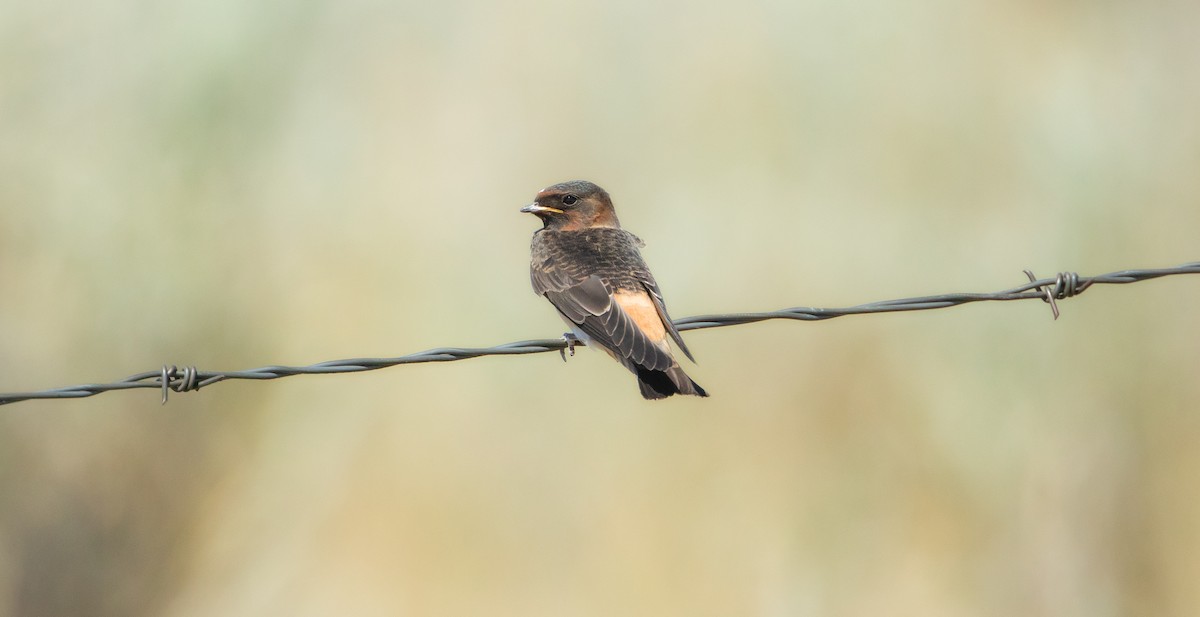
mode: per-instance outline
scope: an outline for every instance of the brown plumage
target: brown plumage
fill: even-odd
[[[675,360],[667,341],[668,335],[690,360],[692,355],[668,315],[657,283],[640,255],[641,240],[621,228],[609,195],[603,189],[587,181],[572,181],[551,186],[538,193],[534,203],[521,210],[539,216],[545,226],[534,234],[532,242],[531,279],[534,291],[548,299],[579,338],[603,349],[637,376],[642,395],[649,400],[663,398],[676,394],[707,395],[703,388],[690,379]]]

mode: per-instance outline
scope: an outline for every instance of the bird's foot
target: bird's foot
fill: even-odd
[[[560,355],[565,363],[568,352],[572,358],[575,354],[575,346],[585,344],[581,340],[572,333],[563,333],[563,338],[566,343],[566,347],[564,349],[560,349]]]

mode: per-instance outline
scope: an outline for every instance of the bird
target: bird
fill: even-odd
[[[599,347],[636,375],[642,397],[659,400],[677,394],[707,397],[708,393],[685,373],[672,354],[667,338],[671,338],[688,359],[696,362],[667,312],[660,287],[638,251],[645,244],[635,235],[621,228],[609,193],[589,181],[577,180],[552,185],[538,192],[534,201],[519,211],[536,215],[544,225],[532,236],[530,274],[533,291],[549,300],[572,331],[563,335],[573,356],[576,342]]]

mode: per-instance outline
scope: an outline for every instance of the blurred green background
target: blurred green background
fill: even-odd
[[[625,226],[641,236],[674,316],[855,303],[952,291],[993,291],[1066,269],[1088,274],[1195,261],[1200,229],[1200,4],[1181,2],[581,2],[139,2],[69,3],[0,2],[0,392],[109,381],[168,363],[226,370],[552,337],[564,329],[550,306],[528,290],[528,240],[538,221],[517,211],[544,185],[581,177],[609,189]],[[686,369],[713,397],[643,402],[632,377],[604,355],[585,350],[565,365],[553,354],[410,366],[362,374],[222,384],[160,404],[154,390],[0,407],[0,614],[11,615],[1194,615],[1200,612],[1200,346],[1195,335],[1200,279],[1178,277],[1098,289],[1064,303],[1061,321],[1038,301],[807,323],[772,322],[686,334],[700,364]]]

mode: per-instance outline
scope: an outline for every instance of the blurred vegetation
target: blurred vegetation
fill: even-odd
[[[977,2],[513,3],[322,2],[0,3],[0,392],[109,380],[167,363],[231,369],[556,336],[563,328],[549,305],[527,290],[528,239],[538,222],[516,211],[545,185],[572,178],[593,179],[613,193],[623,224],[641,236],[674,315],[855,303],[946,291],[990,291],[1021,283],[1021,269],[1091,273],[1194,261],[1200,224],[1199,5],[1188,3]],[[1195,615],[1200,608],[1200,448],[1196,280],[1178,278],[1094,291],[1067,303],[1058,323],[1037,303],[718,329],[686,335],[701,364],[687,369],[713,398],[643,402],[631,377],[602,354],[492,358],[355,375],[229,384],[159,403],[151,391],[0,408],[0,615],[215,615]]]

